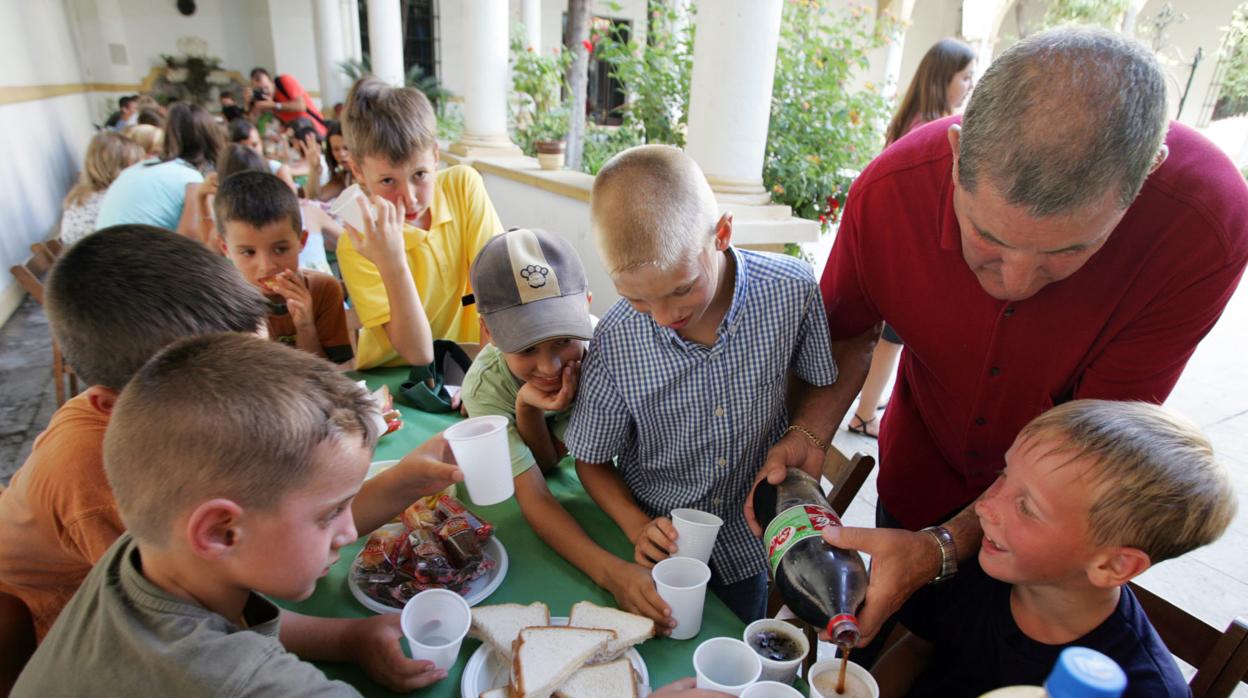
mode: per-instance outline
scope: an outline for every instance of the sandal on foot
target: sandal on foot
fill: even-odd
[[[878,439],[878,435],[868,432],[868,426],[878,420],[878,418],[873,418],[869,420],[863,420],[855,414],[851,418],[850,422],[847,426],[847,430],[852,433],[874,439]],[[857,427],[854,423],[855,419],[858,423]]]

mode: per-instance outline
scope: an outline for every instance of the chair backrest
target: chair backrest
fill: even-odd
[[[843,516],[869,475],[875,464],[874,458],[859,451],[848,457],[834,446],[830,446],[823,465],[823,475],[832,485],[830,504],[838,516]]]
[[[13,276],[19,283],[36,301],[42,305],[44,296],[43,291],[43,278],[52,265],[53,259],[42,254],[35,254],[20,265],[13,266],[10,270]]]
[[[1130,587],[1166,646],[1177,657],[1198,670],[1190,682],[1193,698],[1225,698],[1231,695],[1238,683],[1248,680],[1248,621],[1238,617],[1222,632],[1171,603],[1132,582]]]

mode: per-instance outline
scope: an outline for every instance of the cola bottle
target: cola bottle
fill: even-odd
[[[864,599],[868,583],[867,571],[860,555],[855,551],[838,548],[827,544],[821,537],[822,529],[842,524],[824,496],[818,480],[796,468],[788,468],[786,479],[777,486],[764,481],[759,483],[752,499],[757,522],[765,529],[763,540],[772,577],[783,600],[798,617],[817,628],[825,629],[832,642],[847,648],[854,647],[860,635],[856,613]]]

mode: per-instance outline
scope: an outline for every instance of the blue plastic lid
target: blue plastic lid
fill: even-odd
[[[1125,690],[1127,683],[1125,673],[1112,659],[1097,651],[1082,647],[1071,647],[1062,651],[1045,684],[1046,691],[1051,698],[1119,698]]]

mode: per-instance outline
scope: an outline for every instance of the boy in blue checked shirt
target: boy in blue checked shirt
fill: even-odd
[[[711,589],[744,621],[765,615],[767,574],[762,546],[747,524],[743,506],[770,451],[783,452],[785,462],[801,462],[813,474],[818,473],[830,434],[809,431],[818,397],[836,378],[822,302],[811,268],[796,259],[732,248],[732,216],[721,215],[701,169],[682,151],[668,146],[642,146],[620,153],[603,167],[596,179],[591,200],[591,222],[605,264],[621,297],[598,324],[582,370],[581,388],[565,440],[585,489],[633,541],[635,561],[649,568],[677,550],[676,532],[667,516],[673,508],[690,507],[717,514],[724,522],[711,557]]]

